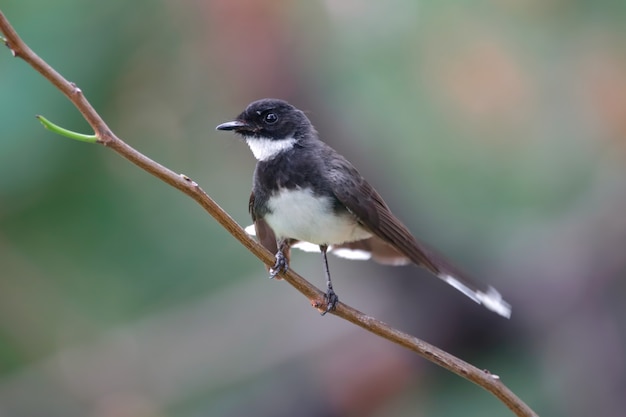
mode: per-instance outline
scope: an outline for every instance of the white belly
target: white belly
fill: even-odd
[[[364,239],[370,237],[370,233],[360,227],[352,215],[348,213],[341,216],[334,214],[330,198],[322,199],[315,197],[310,189],[304,189],[290,190],[282,189],[270,198],[268,203],[271,213],[265,216],[265,220],[275,233],[277,238],[291,238],[320,245],[325,244],[337,244]]]

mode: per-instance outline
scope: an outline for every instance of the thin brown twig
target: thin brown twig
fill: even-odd
[[[14,56],[24,60],[62,92],[75,106],[94,130],[99,143],[114,150],[120,155],[149,173],[176,188],[196,201],[220,224],[255,256],[267,265],[274,265],[274,255],[248,236],[242,228],[212,199],[192,180],[184,175],[178,174],[150,159],[128,145],[114,134],[84,96],[82,92],[75,84],[68,81],[37,55],[24,43],[0,10],[0,30],[5,36],[4,41]],[[498,398],[518,416],[530,417],[538,415],[501,382],[500,378],[487,371],[483,371],[440,349],[406,333],[400,331],[343,303],[339,303],[333,314],[386,339],[413,351],[430,361],[480,386]],[[315,308],[324,309],[324,293],[292,270],[288,270],[282,277],[311,301]]]

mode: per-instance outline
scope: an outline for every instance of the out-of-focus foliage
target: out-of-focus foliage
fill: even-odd
[[[247,201],[254,160],[242,142],[213,128],[256,98],[280,97],[307,111],[323,139],[346,155],[378,189],[414,232],[481,279],[497,287],[514,306],[512,320],[501,320],[416,268],[395,268],[331,259],[336,289],[343,300],[497,374],[542,416],[621,416],[626,406],[626,308],[626,3],[613,1],[375,1],[333,0],[303,2],[236,0],[181,1],[65,1],[20,0],[0,7],[26,42],[67,78],[77,83],[119,136],[148,156],[194,179],[242,224],[248,224]],[[284,283],[266,281],[263,267],[190,200],[103,148],[54,137],[32,117],[39,113],[69,129],[91,133],[77,111],[35,71],[0,49],[0,414],[10,416],[352,416],[464,416],[507,415],[508,411],[492,396],[406,352],[331,317],[321,319],[302,297]],[[295,254],[292,267],[322,286],[321,266],[317,256]]]

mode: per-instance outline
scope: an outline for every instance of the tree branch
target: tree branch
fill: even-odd
[[[38,56],[24,43],[0,10],[0,30],[4,35],[3,41],[15,57],[21,58],[47,79],[68,98],[81,113],[94,131],[96,135],[82,135],[59,127],[38,116],[47,128],[72,139],[101,144],[110,148],[134,164],[192,198],[200,205],[237,240],[266,265],[271,266],[274,262],[274,255],[248,236],[242,228],[212,199],[191,179],[185,175],[176,173],[145,156],[128,145],[114,134],[84,96],[81,90],[73,83],[69,82]],[[503,384],[498,376],[492,374],[488,371],[482,371],[444,351],[421,340],[398,330],[343,303],[338,303],[337,308],[331,313],[390,341],[413,351],[430,361],[480,386],[498,398],[518,416],[535,417],[536,413]],[[311,301],[312,305],[319,310],[325,311],[324,293],[292,270],[289,270],[281,276],[290,284]]]

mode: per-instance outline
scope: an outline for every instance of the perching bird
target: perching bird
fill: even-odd
[[[251,103],[235,120],[218,125],[217,130],[231,130],[243,137],[257,160],[249,206],[257,236],[262,245],[276,255],[276,261],[270,272],[272,278],[288,268],[291,246],[310,244],[318,246],[323,256],[327,287],[326,297],[327,311],[334,309],[338,299],[333,289],[326,256],[327,252],[353,259],[373,259],[383,264],[398,265],[413,263],[425,268],[476,302],[505,317],[510,318],[511,307],[492,286],[482,289],[434,251],[415,239],[403,223],[394,216],[380,195],[345,158],[319,139],[317,132],[305,114],[285,101],[274,99],[263,99]]]

